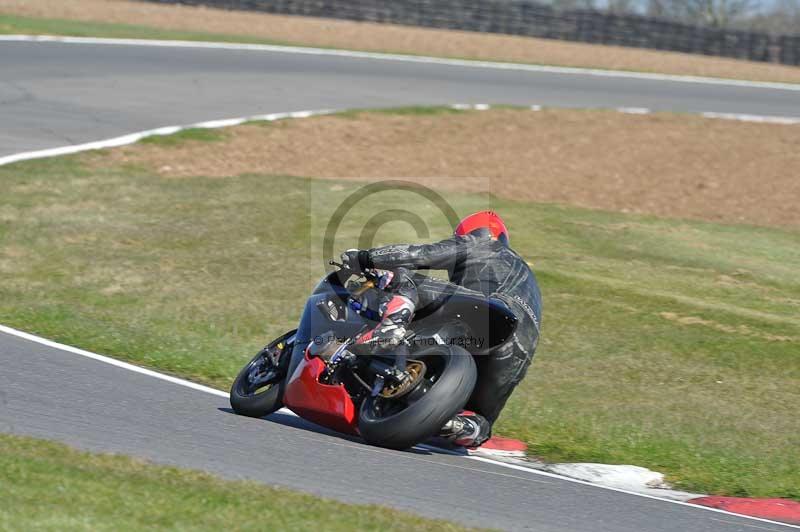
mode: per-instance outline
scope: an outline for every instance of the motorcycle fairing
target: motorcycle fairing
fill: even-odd
[[[351,338],[366,325],[365,320],[345,307],[341,322],[334,320],[324,309],[328,301],[339,303],[346,302],[346,291],[336,273],[333,272],[321,280],[307,301],[299,323],[287,377],[291,377],[295,375],[297,369],[304,359],[307,347],[314,341],[317,336],[327,331],[332,331],[337,337]]]
[[[318,382],[320,377],[325,369],[325,364],[321,359],[309,356],[307,348],[303,359],[293,374],[289,378],[284,395],[284,404],[291,410],[301,417],[323,426],[328,427],[343,433],[358,434],[358,418],[355,406],[349,394],[343,385],[329,385]]]
[[[323,384],[319,380],[326,368],[324,361],[310,354],[309,348],[331,333],[340,338],[352,338],[367,325],[367,321],[356,313],[348,310],[344,304],[348,293],[342,285],[342,281],[334,271],[322,279],[307,302],[296,335],[283,400],[286,406],[301,417],[326,427],[348,434],[358,434],[358,412],[352,399],[344,386]],[[469,334],[485,339],[484,350],[505,341],[516,328],[516,318],[509,308],[499,300],[469,297],[453,294],[445,304],[435,310],[421,309],[411,326],[424,335],[429,331],[423,332],[427,325],[436,326],[429,334],[441,333],[448,337],[450,328],[453,336]],[[337,312],[331,313],[329,301],[337,307]]]

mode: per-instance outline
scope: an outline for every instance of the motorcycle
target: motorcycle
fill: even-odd
[[[298,328],[282,335],[263,348],[240,372],[233,383],[230,394],[231,406],[236,413],[261,419],[285,406],[301,418],[342,433],[361,436],[368,444],[395,449],[407,449],[436,435],[444,424],[463,409],[473,392],[481,365],[481,356],[511,336],[517,325],[517,318],[502,301],[457,293],[449,294],[444,303],[433,308],[418,309],[402,342],[391,350],[358,343],[360,336],[372,329],[380,318],[377,309],[385,295],[380,287],[381,272],[376,270],[364,272],[349,270],[331,260],[335,268],[320,281],[307,301]]]

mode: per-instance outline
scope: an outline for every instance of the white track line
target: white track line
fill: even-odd
[[[62,351],[78,355],[123,369],[210,394],[229,400],[229,393],[189,381],[164,374],[81,349],[49,340],[38,336],[5,326],[0,325],[0,332]],[[800,526],[734,513],[723,510],[668,499],[588,482],[559,475],[515,464],[508,463],[477,456],[465,456],[448,450],[426,445],[419,445],[419,447],[449,454],[461,456],[466,459],[546,477],[645,498],[688,507],[700,510],[713,512],[775,525],[787,528],[800,529]],[[297,416],[292,412],[283,408],[280,412]]]
[[[229,394],[219,390],[178,378],[167,375],[108,357],[67,345],[56,342],[2,325],[0,325],[0,332],[53,348],[85,357],[118,367],[127,370],[145,375],[196,390],[222,397],[229,398]]]
[[[313,110],[264,114],[218,120],[207,121],[190,124],[174,126],[168,126],[142,131],[108,139],[79,144],[47,149],[25,152],[0,157],[0,166],[26,160],[38,159],[70,154],[99,149],[115,147],[132,144],[144,138],[153,136],[170,135],[184,130],[197,128],[208,129],[227,127],[241,124],[252,121],[272,121],[293,118],[303,118],[328,114],[336,112],[332,110]]]
[[[800,118],[775,116],[769,116],[745,114],[710,112],[703,112],[699,114],[706,118],[731,120],[748,122],[767,123],[773,124],[792,125],[800,124]]]
[[[227,127],[238,125],[252,121],[272,121],[293,118],[304,118],[332,114],[344,110],[323,109],[253,115],[249,116],[207,121],[182,125],[165,126],[124,135],[117,137],[85,143],[18,153],[0,157],[0,166],[22,161],[72,154],[93,150],[118,147],[135,143],[144,138],[174,134],[184,130],[197,128],[208,129]],[[800,125],[800,118],[727,113],[701,112],[700,116],[711,119],[721,119],[782,125]],[[450,104],[451,108],[459,110],[474,110],[481,111],[491,109],[492,105],[483,103],[473,104]],[[611,110],[626,114],[644,115],[652,113],[651,109],[634,107],[619,107]],[[549,108],[539,105],[531,105],[526,108],[534,112]]]
[[[304,118],[334,113],[336,110],[312,110],[254,115],[234,118],[201,122],[180,126],[169,126],[143,131],[109,139],[82,144],[14,154],[0,158],[0,166],[20,161],[50,157],[131,144],[150,136],[173,134],[183,130],[195,128],[219,128],[237,125],[250,121],[272,121],[293,118]],[[123,369],[210,394],[228,399],[229,393],[183,379],[161,373],[71,346],[53,341],[0,324],[0,332],[63,351],[115,366]],[[466,459],[478,461],[533,474],[603,489],[713,512],[800,530],[798,526],[730,512],[722,510],[654,496],[593,483],[527,467],[477,456],[466,456],[444,449],[419,444],[419,448],[426,448],[447,454],[459,455]],[[488,104],[452,104],[451,108],[465,110],[486,110],[492,107]],[[616,108],[618,112],[638,114],[647,114],[650,110],[642,108]],[[532,111],[539,111],[543,108],[538,105],[532,105],[528,107]],[[296,414],[285,408],[279,412],[295,416]],[[731,118],[729,117],[708,116],[708,118]],[[704,112],[703,116],[712,114]]]
[[[0,41],[23,42],[50,42],[72,44],[103,44],[133,46],[234,50],[315,55],[442,65],[478,68],[574,75],[585,75],[610,78],[621,78],[668,82],[692,83],[794,91],[800,91],[800,84],[738,80],[697,76],[661,74],[572,67],[564,67],[489,61],[453,59],[425,56],[419,56],[308,47],[255,44],[227,43],[198,41],[129,39],[30,35],[0,35]]]
[[[647,108],[635,107],[620,107],[616,109],[619,112],[627,114],[636,114],[640,115],[649,114],[653,111]]]

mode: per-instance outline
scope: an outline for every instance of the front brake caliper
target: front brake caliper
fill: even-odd
[[[381,375],[377,375],[373,384],[371,392],[371,396],[374,397],[378,396],[383,389],[384,385],[384,377]]]
[[[280,363],[280,359],[283,351],[284,345],[283,341],[279,343],[267,350],[267,356],[269,357],[270,361],[275,368],[279,367]]]

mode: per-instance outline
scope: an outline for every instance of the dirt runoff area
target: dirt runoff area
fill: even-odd
[[[44,18],[119,23],[173,30],[205,32],[253,37],[303,45],[501,61],[639,71],[743,79],[800,83],[800,68],[788,66],[678,53],[513,36],[446,30],[428,29],[394,25],[219,10],[202,7],[154,4],[123,0],[0,0],[0,13]]]
[[[108,155],[91,157],[93,164],[108,165],[123,162],[141,164],[154,168],[167,179],[197,175],[227,177],[250,173],[353,179],[370,181],[381,178],[408,178],[443,189],[489,192],[499,197],[538,202],[551,202],[610,210],[735,223],[800,227],[800,126],[736,122],[670,114],[633,115],[610,111],[493,109],[486,111],[426,114],[357,113],[245,125],[225,130],[222,142],[186,141],[176,146],[139,144],[115,150]]]

